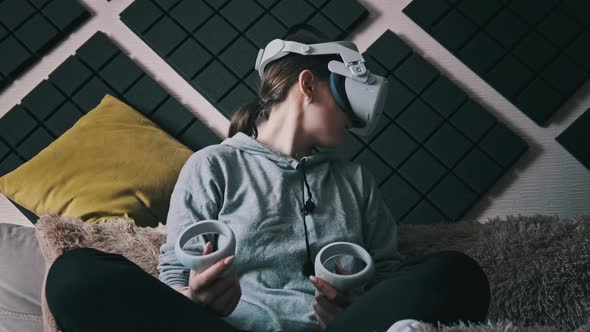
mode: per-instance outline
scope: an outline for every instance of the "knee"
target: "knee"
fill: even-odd
[[[100,252],[99,250],[91,248],[74,248],[66,251],[56,258],[48,270],[45,288],[46,298],[49,307],[53,311],[59,308],[63,310],[65,305],[74,307],[78,305],[83,305],[82,301],[76,303],[77,299],[86,299],[92,295],[91,292],[96,291],[95,283],[100,282],[94,272],[93,265],[96,266],[96,261]]]
[[[436,260],[440,268],[457,275],[463,276],[465,278],[474,279],[479,279],[486,278],[484,271],[477,261],[470,256],[462,252],[454,250],[445,250],[434,253],[432,258]]]
[[[436,253],[437,257],[445,261],[453,263],[466,264],[473,264],[473,263],[477,264],[477,263],[473,258],[466,254],[460,251],[454,250],[444,250]]]
[[[478,262],[470,256],[462,252],[454,250],[446,250],[435,253],[433,257],[438,263],[440,275],[446,275],[456,283],[463,285],[466,289],[471,288],[468,292],[474,292],[482,296],[487,297],[489,302],[490,294],[490,288],[489,281],[484,271]]]

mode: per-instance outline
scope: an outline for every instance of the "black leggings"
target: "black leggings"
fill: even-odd
[[[79,248],[66,251],[55,260],[48,273],[46,285],[47,303],[62,332],[125,331],[170,331],[239,332],[213,312],[195,303],[148,273],[122,255],[109,253],[90,248]],[[458,251],[442,251],[426,255],[410,257],[400,264],[393,276],[368,290],[328,325],[327,332],[385,332],[394,322],[404,319],[414,319],[432,323],[450,324],[461,322],[482,323],[486,318],[490,301],[490,291],[488,279],[478,263],[468,256]]]

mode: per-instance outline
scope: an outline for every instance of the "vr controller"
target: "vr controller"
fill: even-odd
[[[197,272],[202,272],[220,260],[224,258],[235,254],[235,250],[236,242],[234,233],[229,226],[217,220],[209,219],[200,221],[184,229],[178,237],[175,243],[175,253],[178,260],[186,267]],[[374,263],[372,258],[368,252],[362,247],[356,244],[348,242],[334,242],[323,247],[316,256],[314,268],[315,267],[316,276],[325,280],[335,288],[339,290],[344,291],[354,288],[360,287],[370,281],[374,273]],[[206,255],[194,255],[184,250],[184,246],[188,241],[196,236],[207,233],[219,233],[224,237],[225,241],[219,241],[219,246],[218,250]],[[350,255],[365,262],[365,266],[361,271],[347,275],[342,275],[331,272],[324,264],[332,258],[339,255]],[[235,269],[233,264],[229,269],[223,272],[222,277],[230,273]]]

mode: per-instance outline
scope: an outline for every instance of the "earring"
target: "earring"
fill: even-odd
[[[307,99],[307,103],[310,104],[312,99],[311,97]]]

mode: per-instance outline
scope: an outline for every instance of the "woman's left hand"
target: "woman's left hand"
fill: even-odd
[[[335,319],[337,315],[364,293],[363,287],[356,288],[346,291],[340,291],[336,289],[326,281],[318,277],[315,277],[316,281],[311,283],[315,286],[315,300],[313,306],[315,312],[316,318],[320,324],[322,330],[326,330],[328,322],[329,322]],[[336,273],[344,275],[352,274],[337,263],[336,266]]]

